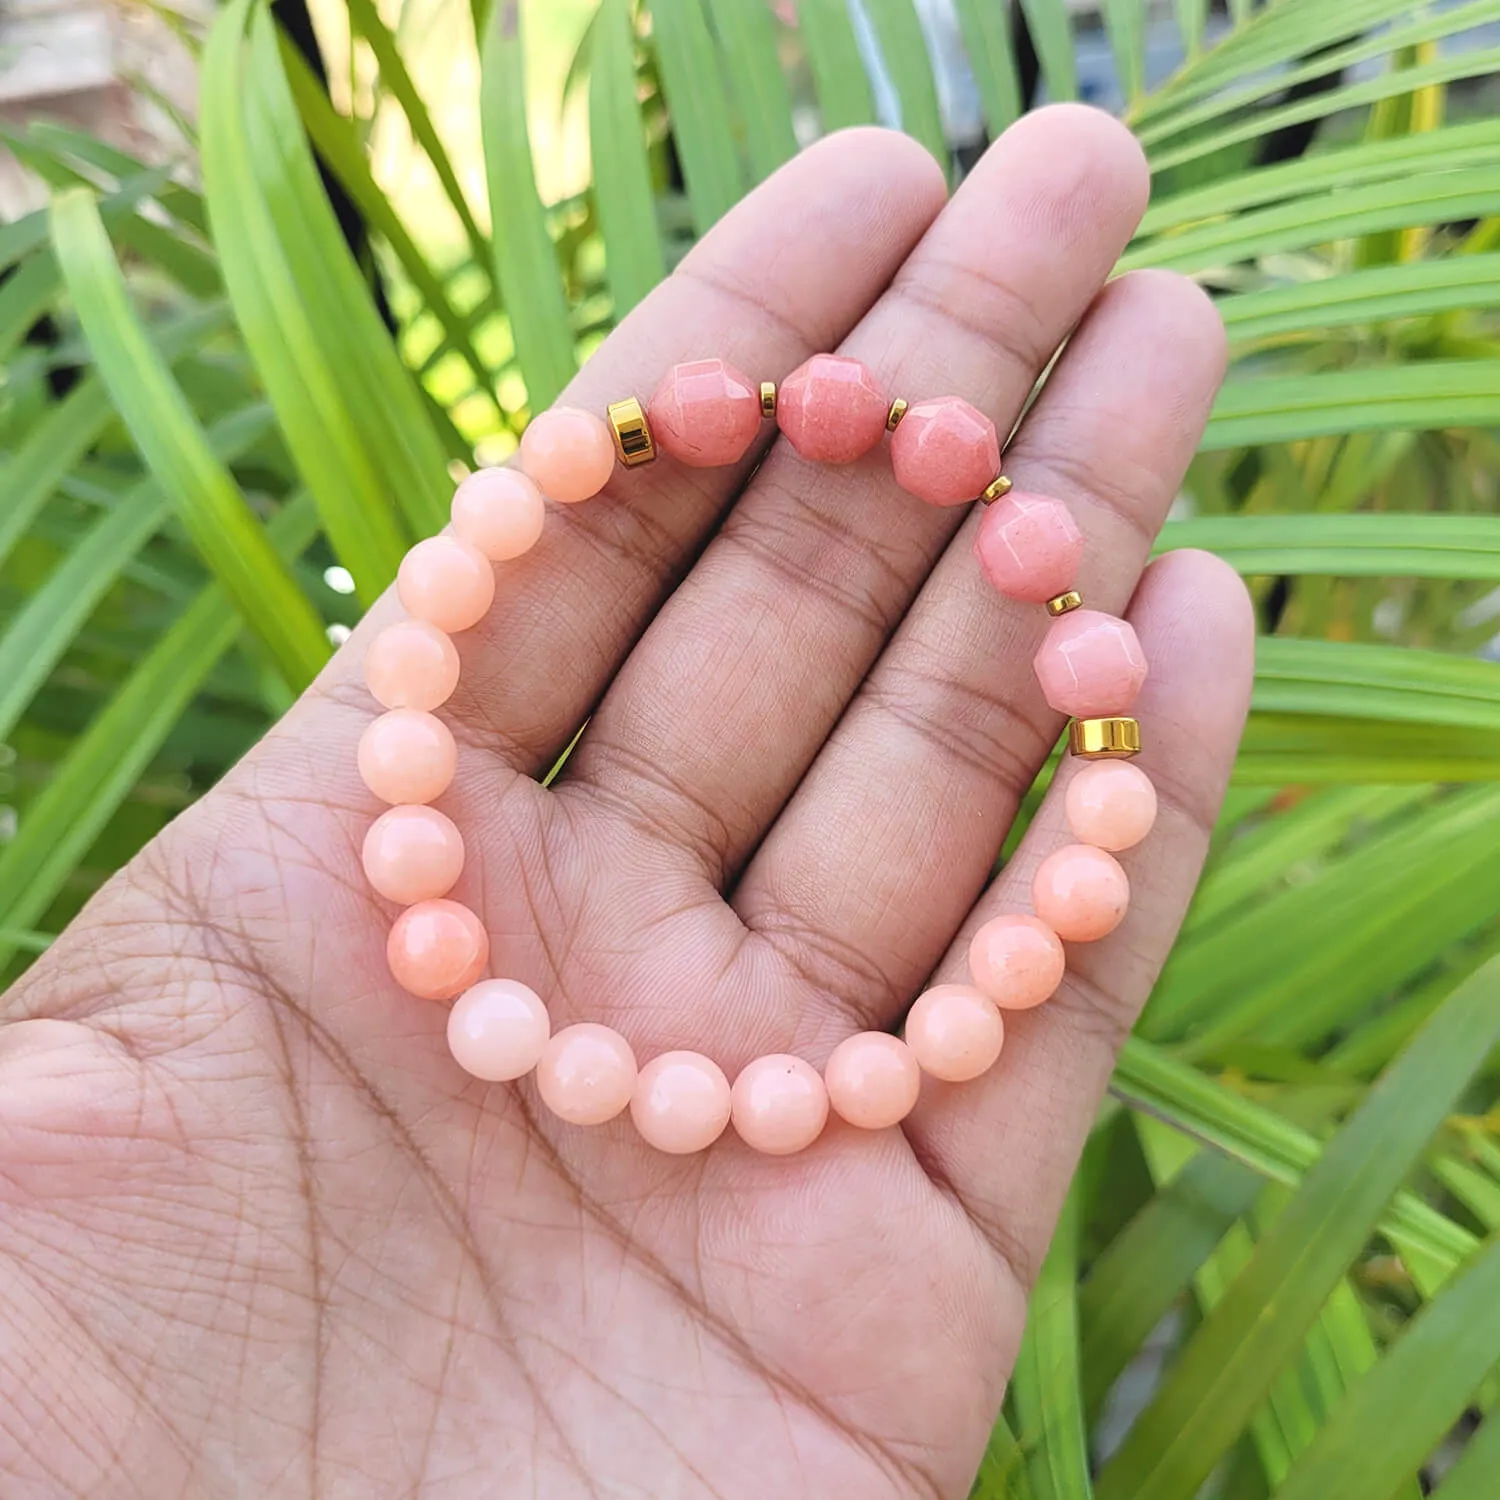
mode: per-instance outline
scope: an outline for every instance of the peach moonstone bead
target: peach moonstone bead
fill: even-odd
[[[514,560],[532,548],[541,537],[545,521],[545,500],[535,481],[517,469],[496,467],[478,470],[467,477],[456,489],[451,505],[452,527],[457,536],[485,555],[492,563]]]
[[[999,473],[1000,453],[996,430],[991,420],[962,398],[949,396],[911,404],[891,437],[891,457],[896,481],[902,488],[927,503],[944,506],[973,502]]]
[[[615,1118],[630,1104],[638,1075],[635,1057],[626,1039],[613,1029],[596,1023],[578,1023],[563,1029],[550,1038],[536,1066],[536,1081],[543,1101],[561,1120],[578,1125],[598,1125]]]
[[[1121,619],[1095,610],[1079,609],[1054,620],[1034,661],[1034,670],[1049,705],[1058,712],[1079,718],[1129,714],[1149,671],[1133,626]]]
[[[450,1012],[447,1027],[448,1045],[456,1061],[468,1073],[487,1082],[509,1081],[522,1077],[536,1066],[550,1037],[550,1019],[544,1003],[533,990],[513,979],[483,980],[462,992]]]
[[[866,367],[854,358],[818,353],[789,375],[777,391],[776,414],[779,429],[803,458],[820,463],[850,464],[879,444],[884,434],[891,401]]]
[[[739,1074],[732,1088],[732,1119],[736,1131],[751,1149],[770,1155],[791,1155],[811,1145],[823,1131],[829,1110],[829,1096],[821,1075],[806,1061],[791,1054],[771,1054],[754,1059]]]
[[[430,802],[447,790],[455,774],[457,754],[455,740],[446,725],[430,713],[411,709],[394,709],[374,719],[365,730],[358,744],[357,763],[362,780],[373,794],[389,804],[413,804]]]
[[[1115,853],[1140,844],[1150,831],[1157,815],[1157,793],[1149,777],[1137,766],[1124,760],[1087,763],[1070,778],[1064,796],[1065,817],[1072,832],[1082,843]]]
[[[403,805],[390,808],[372,823],[363,842],[362,862],[371,886],[382,896],[405,906],[447,895],[462,873],[465,855],[463,840],[455,824],[440,811],[427,806]]]
[[[1127,875],[1111,854],[1089,845],[1075,844],[1058,849],[1040,863],[1033,880],[1033,904],[1039,917],[1067,942],[1095,941],[1115,931],[1127,912],[1130,893]]]
[[[523,433],[520,445],[520,466],[546,496],[563,505],[590,499],[605,487],[613,472],[614,448],[609,426],[598,416],[576,408],[554,407],[534,417]]]
[[[731,1115],[731,1088],[723,1072],[710,1058],[694,1052],[679,1050],[656,1057],[640,1069],[630,1101],[631,1116],[641,1137],[654,1148],[670,1154],[689,1154],[708,1148],[724,1131]]]
[[[484,617],[493,601],[495,589],[494,570],[485,554],[456,535],[439,535],[422,540],[409,550],[399,566],[396,582],[398,597],[413,619],[423,620],[450,634],[468,629]]]
[[[990,999],[973,985],[940,984],[922,993],[913,1004],[904,1029],[905,1040],[923,1071],[945,1082],[965,1082],[984,1074],[998,1058],[1004,1041],[1004,1023],[1000,1011]]]
[[[678,364],[667,372],[649,402],[648,417],[657,445],[670,456],[687,465],[698,467],[725,466],[740,460],[754,440],[762,419],[759,391],[742,372],[720,358]]]
[[[393,977],[408,992],[426,999],[452,999],[477,981],[489,957],[489,938],[479,918],[467,908],[450,900],[437,898],[410,907],[397,918],[388,937],[387,958]]]
[[[984,923],[973,935],[967,959],[973,984],[1001,1009],[1028,1009],[1045,1002],[1058,988],[1065,972],[1065,950],[1056,932],[1040,919],[1027,913],[999,916]]]
[[[385,628],[371,642],[364,661],[365,680],[372,695],[387,709],[433,710],[446,702],[458,684],[460,668],[458,653],[450,638],[435,626],[423,620],[401,620]]]
[[[882,1129],[899,1123],[915,1106],[920,1088],[920,1067],[910,1048],[898,1038],[883,1032],[862,1032],[846,1038],[834,1050],[825,1066],[824,1079],[832,1109],[849,1124],[864,1129]]]
[[[1047,497],[1013,491],[985,508],[973,545],[981,568],[999,593],[1020,602],[1044,603],[1075,587],[1084,549],[1084,536],[1065,505]]]

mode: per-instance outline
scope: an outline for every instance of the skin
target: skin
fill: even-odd
[[[1103,116],[1069,105],[1031,115],[998,142],[949,203],[937,167],[912,141],[868,130],[838,135],[804,153],[729,215],[593,358],[563,399],[596,410],[681,359],[720,353],[751,373],[783,375],[819,348],[852,353],[909,398],[957,391],[1009,428],[1054,347],[1077,330],[1006,457],[1016,484],[1065,499],[1089,537],[1083,584],[1091,606],[1128,609],[1153,668],[1138,708],[1162,813],[1147,843],[1123,857],[1135,893],[1129,919],[1105,942],[1072,949],[1064,989],[1043,1008],[1013,1015],[1000,1064],[973,1085],[926,1085],[904,1128],[867,1134],[837,1123],[804,1155],[768,1161],[728,1136],[705,1155],[674,1160],[641,1148],[626,1119],[588,1131],[550,1120],[532,1087],[468,1081],[445,1054],[445,1008],[397,992],[382,960],[392,909],[360,877],[358,845],[377,806],[355,776],[354,746],[373,709],[359,676],[370,632],[399,612],[387,599],[262,745],[118,875],[7,997],[0,1052],[0,1485],[7,1496],[259,1496],[964,1497],[975,1473],[1022,1333],[1026,1298],[1118,1046],[1151,988],[1192,892],[1243,720],[1251,669],[1252,616],[1238,581],[1211,557],[1179,553],[1141,571],[1204,424],[1225,356],[1216,313],[1192,284],[1152,272],[1102,284],[1147,202],[1147,170],[1132,138]],[[998,882],[988,878],[1017,804],[1060,728],[1029,671],[1046,618],[994,595],[969,553],[977,515],[926,507],[895,490],[883,452],[845,469],[812,468],[780,443],[756,471],[687,471],[667,462],[622,474],[591,504],[554,510],[539,548],[506,568],[488,621],[460,639],[465,681],[444,713],[461,741],[459,780],[442,801],[469,844],[458,897],[482,913],[495,945],[492,969],[532,984],[561,1024],[590,1018],[620,1027],[643,1060],[675,1046],[709,1051],[731,1075],[755,1054],[788,1049],[819,1063],[853,1029],[894,1025],[927,979],[963,979],[966,937],[985,916],[1026,907],[1031,870],[1066,837],[1056,791]],[[590,713],[589,731],[552,789],[536,784]]]

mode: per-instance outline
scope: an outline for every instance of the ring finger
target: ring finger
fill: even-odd
[[[1048,625],[1045,610],[1000,598],[982,576],[970,549],[978,518],[972,518],[944,557],[789,806],[747,870],[734,903],[749,928],[798,958],[814,985],[862,1024],[885,1026],[895,1018],[936,962],[988,877],[1017,805],[1057,737],[1063,721],[1044,701],[1030,664]],[[1224,341],[1216,311],[1196,287],[1173,274],[1146,272],[1110,284],[1080,327],[1015,442],[1005,466],[1020,488],[1054,496],[1068,505],[1087,539],[1080,588],[1091,606],[1118,612],[1129,599],[1201,433],[1223,367]]]

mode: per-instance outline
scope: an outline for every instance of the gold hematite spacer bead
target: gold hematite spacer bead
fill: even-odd
[[[982,493],[981,500],[988,506],[1009,493],[1013,487],[1012,481],[1002,473],[994,479],[985,489]]]
[[[632,467],[653,461],[657,455],[645,412],[638,399],[632,397],[609,404],[607,413],[613,436],[617,457],[623,466]]]
[[[768,420],[775,418],[776,412],[777,389],[774,381],[763,381],[760,385],[760,396],[761,410],[763,418]]]
[[[887,416],[886,427],[887,431],[894,431],[908,410],[909,403],[904,398],[896,398],[892,403]]]
[[[1069,726],[1069,741],[1072,754],[1085,759],[1104,759],[1129,758],[1141,753],[1141,739],[1139,722],[1131,717],[1074,719]]]
[[[1046,607],[1050,616],[1057,617],[1067,614],[1082,607],[1083,601],[1081,594],[1075,590],[1070,590],[1054,597],[1046,602]]]

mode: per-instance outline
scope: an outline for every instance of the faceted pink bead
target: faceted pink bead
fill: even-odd
[[[891,401],[861,361],[832,354],[816,354],[786,378],[777,391],[776,414],[779,428],[802,457],[818,463],[850,464],[876,446],[884,434]]]
[[[823,1132],[829,1109],[829,1098],[823,1079],[806,1061],[789,1054],[770,1054],[751,1061],[739,1074],[732,1088],[732,1117],[736,1132],[753,1150],[772,1155],[789,1155],[808,1147]]]
[[[1101,939],[1116,929],[1128,910],[1130,887],[1125,872],[1111,854],[1086,844],[1072,844],[1059,849],[1042,861],[1033,879],[1033,904],[1039,917],[1067,942],[1086,942]]]
[[[614,461],[613,439],[606,423],[593,413],[569,407],[554,407],[534,417],[523,433],[520,446],[520,466],[546,496],[563,505],[587,500],[602,490],[612,476]]]
[[[896,481],[905,491],[930,504],[945,506],[973,502],[999,474],[1000,454],[996,430],[991,420],[962,398],[951,396],[911,404],[892,435],[891,456]]]
[[[524,1076],[536,1066],[550,1037],[550,1018],[542,1000],[530,987],[510,979],[491,979],[472,985],[457,999],[448,1017],[447,1036],[452,1056],[467,1073],[486,1081],[510,1081]]]
[[[719,358],[678,364],[668,371],[650,400],[647,414],[657,446],[676,460],[694,467],[724,466],[738,462],[754,441],[762,419],[759,392],[746,375]]]
[[[957,1083],[972,1080],[987,1071],[999,1056],[1004,1040],[1004,1024],[1000,1011],[988,997],[972,985],[940,984],[921,994],[910,1008],[903,1035],[923,1071],[940,1080]]]
[[[531,549],[542,536],[545,520],[545,502],[541,491],[533,480],[516,468],[497,467],[479,470],[465,478],[456,491],[450,507],[454,533],[494,562],[513,560]]]
[[[692,1051],[673,1051],[655,1058],[640,1069],[630,1103],[631,1116],[642,1138],[650,1145],[668,1154],[690,1154],[707,1148],[724,1132],[731,1114],[731,1088],[722,1070],[711,1059]]]
[[[1020,602],[1045,603],[1075,587],[1084,549],[1084,537],[1066,506],[1054,499],[1013,491],[985,508],[975,539],[975,551],[984,573],[1000,594]]]
[[[477,981],[489,959],[489,938],[479,918],[466,907],[450,900],[437,898],[410,907],[397,918],[388,937],[387,956],[392,975],[405,990],[424,999],[452,999]]]
[[[983,924],[975,933],[969,948],[968,962],[973,984],[1001,1009],[1029,1009],[1044,1002],[1057,990],[1065,970],[1065,953],[1058,935],[1041,919],[1024,913],[996,917]]]
[[[419,542],[407,552],[398,569],[396,584],[399,598],[413,619],[424,620],[449,634],[469,629],[484,617],[494,599],[495,582],[492,564],[478,549],[455,535],[439,535]]]
[[[357,760],[359,772],[368,789],[382,800],[393,805],[431,802],[448,788],[455,774],[457,753],[454,738],[445,724],[430,713],[409,709],[395,709],[370,722],[358,743]]]
[[[915,1055],[902,1040],[883,1032],[863,1032],[850,1036],[836,1046],[825,1067],[824,1079],[832,1109],[849,1124],[865,1129],[881,1129],[900,1123],[915,1106],[920,1088],[920,1071]]]
[[[367,878],[378,894],[405,906],[447,895],[462,873],[465,854],[463,840],[455,824],[441,812],[425,805],[393,806],[373,822],[363,842],[362,861]]]
[[[638,1074],[634,1055],[626,1039],[613,1029],[596,1023],[577,1023],[553,1035],[536,1066],[536,1080],[541,1097],[551,1111],[567,1123],[582,1125],[598,1125],[617,1117],[630,1103]]]
[[[1080,718],[1129,714],[1146,679],[1148,668],[1135,631],[1127,621],[1096,611],[1081,608],[1054,620],[1034,662],[1034,669],[1049,706],[1061,713]]]
[[[1065,815],[1071,831],[1082,842],[1114,853],[1136,846],[1150,832],[1157,814],[1157,795],[1150,779],[1137,765],[1118,760],[1090,762],[1077,771],[1069,781],[1064,796]]]
[[[450,638],[437,627],[421,619],[395,622],[378,633],[368,648],[364,663],[365,680],[373,697],[386,708],[431,711],[446,702],[458,684],[460,668],[459,656]]]

